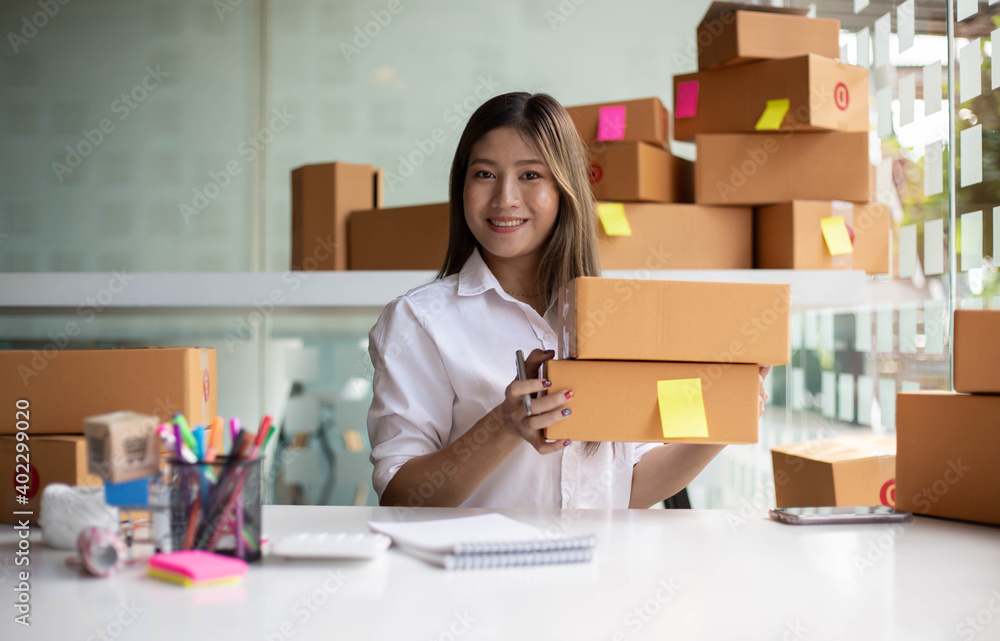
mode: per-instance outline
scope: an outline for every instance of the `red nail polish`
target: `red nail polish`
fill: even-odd
[[[563,442],[563,446],[566,447],[570,445],[571,443],[571,441],[570,440],[566,440]]]
[[[571,399],[575,393],[571,390],[567,390],[564,395],[567,400]]]
[[[550,380],[543,380],[542,383],[543,387],[546,388],[550,387],[552,384]]]

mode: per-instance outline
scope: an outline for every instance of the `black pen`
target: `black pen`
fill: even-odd
[[[528,379],[526,368],[526,365],[522,350],[517,350],[516,353],[517,377],[519,381],[524,381]],[[529,416],[532,415],[530,409],[531,405],[530,401],[531,397],[530,394],[525,394],[522,398],[526,414]]]

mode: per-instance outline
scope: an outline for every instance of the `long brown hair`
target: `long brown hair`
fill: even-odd
[[[494,129],[509,126],[514,128],[530,146],[534,147],[555,179],[560,195],[556,224],[543,250],[536,281],[536,291],[546,293],[546,301],[563,285],[579,276],[601,276],[597,239],[597,215],[596,204],[589,182],[589,162],[586,148],[565,108],[550,95],[539,93],[513,92],[493,97],[484,103],[473,113],[459,141],[451,169],[449,190],[450,208],[449,243],[444,263],[436,277],[442,278],[459,272],[471,254],[479,245],[466,222],[464,208],[464,191],[472,147],[481,138]],[[585,447],[586,454],[592,455],[600,448],[600,442],[588,442]],[[617,448],[612,443],[613,457]]]
[[[513,127],[540,155],[558,186],[560,198],[556,224],[544,248],[537,277],[538,291],[550,296],[561,286],[580,276],[601,276],[597,244],[596,205],[588,178],[589,161],[585,147],[571,119],[561,104],[549,95],[514,92],[495,96],[480,106],[471,117],[459,141],[450,174],[450,227],[448,248],[444,263],[436,277],[442,278],[459,272],[474,249],[480,246],[466,223],[464,208],[464,191],[472,147],[482,137],[494,129],[507,126]]]

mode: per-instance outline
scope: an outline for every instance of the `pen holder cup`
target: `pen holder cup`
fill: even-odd
[[[174,460],[170,465],[168,475],[170,486],[171,542],[174,550],[200,549],[237,557],[247,561],[254,561],[261,558],[261,459],[233,459],[222,457],[211,463],[203,462],[192,463]]]

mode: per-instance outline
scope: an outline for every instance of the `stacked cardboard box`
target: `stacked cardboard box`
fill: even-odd
[[[772,451],[776,506],[780,508],[802,507],[869,506],[884,505],[893,507],[895,499],[895,472],[896,444],[894,438],[869,434],[844,436],[823,440],[815,440],[773,447]]]
[[[1000,350],[997,339],[1000,334],[1000,310],[957,310],[955,314],[953,368],[955,391],[925,391],[900,393],[897,397],[897,508],[928,515],[1000,525],[1000,467],[995,462],[1000,446]]]
[[[15,420],[0,423],[0,477],[6,480],[0,491],[0,521],[11,520],[13,508],[33,511],[32,523],[37,516],[42,491],[47,484],[97,485],[101,478],[89,473],[84,424],[87,417],[122,410],[136,411],[164,420],[180,411],[193,423],[209,423],[217,414],[216,352],[212,348],[146,348],[142,349],[54,350],[0,351],[0,403],[16,412]],[[28,497],[27,505],[14,508],[20,493]],[[11,483],[18,473],[27,483]],[[27,452],[18,449],[18,443],[28,443]],[[17,453],[27,458],[15,459]]]
[[[693,204],[693,167],[690,162],[671,155],[669,148],[668,111],[657,97],[570,107],[566,108],[591,155],[590,177],[600,214],[599,238],[602,266],[606,269],[744,269],[752,267],[752,211],[748,208],[705,207]],[[608,221],[608,216],[616,216],[619,225]]]
[[[866,203],[870,197],[870,165],[868,159],[868,70],[835,61],[839,53],[839,21],[806,17],[804,10],[792,10],[714,2],[698,28],[699,72],[674,76],[674,138],[696,142],[695,200],[696,204],[755,206],[755,267],[793,269],[861,269],[874,273],[888,272],[890,227],[887,208]]]
[[[292,270],[344,270],[348,269],[347,226],[349,213],[354,210],[367,210],[382,207],[382,169],[368,165],[332,162],[307,165],[294,169],[291,175],[292,218],[291,251]]]
[[[348,219],[348,270],[438,270],[443,265],[448,245],[450,217],[449,202],[406,207],[352,211]]]
[[[577,278],[560,290],[558,308],[559,359],[547,362],[543,376],[552,381],[552,390],[573,389],[572,414],[547,429],[546,438],[597,441],[720,443],[750,443],[757,442],[759,401],[758,365],[787,364],[789,352],[789,287],[785,285],[745,284],[590,278]]]

